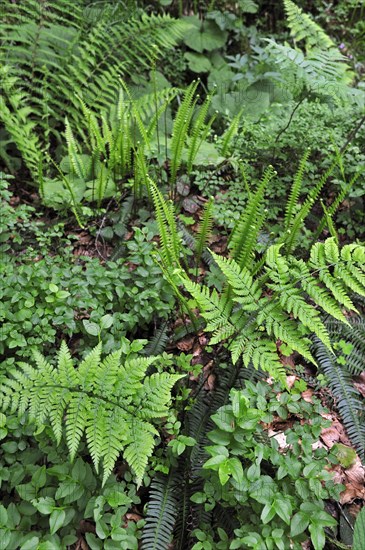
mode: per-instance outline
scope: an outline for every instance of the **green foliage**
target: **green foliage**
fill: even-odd
[[[122,3],[85,7],[81,0],[74,1],[48,2],[46,7],[38,0],[31,0],[26,6],[10,3],[4,6],[0,31],[2,40],[0,54],[4,65],[1,76],[1,119],[34,178],[38,172],[40,154],[50,150],[50,137],[59,142],[65,111],[72,127],[82,135],[86,129],[82,106],[82,101],[100,111],[109,110],[110,106],[117,103],[120,86],[120,76],[147,68],[157,55],[172,47],[187,28],[186,23],[174,20],[167,16],[147,15],[131,4],[127,10]]]
[[[53,367],[38,351],[33,352],[36,369],[27,363],[19,363],[19,367],[12,369],[9,377],[4,379],[2,385],[2,410],[18,411],[20,416],[28,411],[30,421],[39,429],[43,429],[45,422],[50,421],[57,444],[61,442],[64,432],[71,460],[74,460],[82,437],[85,433],[89,451],[97,473],[101,462],[103,466],[103,486],[111,473],[119,454],[123,451],[124,458],[133,471],[139,486],[155,444],[154,437],[159,434],[151,421],[166,416],[171,398],[171,389],[182,376],[159,373],[146,376],[147,369],[157,361],[159,357],[133,357],[134,345],[124,354],[121,348],[101,360],[102,345],[98,344],[85,358],[76,370],[69,350],[63,341],[58,356],[57,367]]]
[[[121,336],[147,328],[152,319],[167,317],[174,302],[168,284],[163,280],[160,269],[153,261],[154,248],[149,231],[136,228],[133,238],[125,243],[126,249],[124,257],[114,261],[106,261],[103,266],[97,258],[77,257],[70,254],[40,258],[23,258],[21,265],[17,265],[17,259],[4,256],[0,270],[2,281],[0,314],[2,325],[0,336],[0,354],[6,354],[8,365],[16,357],[30,357],[30,350],[39,347],[49,350],[61,334],[71,336],[76,333],[82,339],[80,343],[88,348],[96,345],[101,319],[107,315],[113,324],[100,334],[107,353],[117,347]],[[89,332],[95,324],[96,332]]]
[[[287,18],[287,23],[290,28],[291,34],[296,42],[303,40],[305,40],[307,49],[314,47],[325,49],[333,48],[335,45],[328,35],[323,30],[318,24],[313,21],[311,17],[304,13],[290,0],[285,0],[283,1]]]
[[[273,245],[267,250],[263,274],[254,276],[249,267],[241,267],[233,258],[229,259],[213,254],[213,257],[226,279],[226,288],[220,293],[203,285],[190,281],[186,274],[180,273],[181,282],[195,300],[206,322],[206,331],[213,333],[210,343],[215,344],[227,340],[234,364],[241,357],[246,367],[252,362],[255,367],[269,372],[271,376],[285,381],[284,370],[279,360],[276,345],[278,339],[310,361],[314,362],[310,349],[311,343],[309,336],[315,334],[327,350],[331,350],[330,337],[319,315],[318,306],[329,315],[346,323],[341,308],[356,310],[348,295],[349,290],[365,295],[364,257],[365,249],[359,245],[345,245],[340,252],[334,238],[329,238],[323,243],[317,243],[311,249],[309,262],[298,260],[291,256],[281,256],[281,245]]]
[[[0,509],[0,548],[4,550],[11,548],[52,549],[61,550],[77,542],[81,522],[86,522],[95,527],[95,533],[86,533],[85,537],[91,548],[104,548],[112,550],[117,544],[119,548],[137,550],[143,522],[128,522],[122,527],[122,519],[132,506],[138,506],[140,502],[130,473],[126,472],[123,479],[118,481],[112,476],[108,479],[103,488],[89,461],[89,457],[85,451],[71,464],[67,457],[68,450],[62,442],[56,449],[48,427],[35,436],[38,444],[34,446],[33,427],[26,424],[24,418],[19,419],[14,415],[0,415],[5,418],[3,423],[8,434],[0,443],[0,475],[2,502]]]
[[[358,515],[356,519],[354,530],[354,537],[353,550],[361,550],[365,543],[365,509],[363,508],[362,508]]]
[[[175,525],[178,508],[177,500],[175,495],[178,488],[174,476],[164,477],[157,475],[150,487],[149,498],[146,517],[146,521],[142,535],[142,549],[149,550],[157,550],[168,547],[171,540],[173,530]]]
[[[335,355],[329,353],[317,339],[314,340],[313,351],[320,372],[326,376],[328,386],[336,399],[336,404],[349,436],[361,459],[365,461],[365,430],[364,425],[365,411],[362,396],[353,382],[353,376],[360,375],[363,371],[363,359],[365,354],[364,335],[365,337],[364,319],[356,317],[349,317],[347,326],[327,319],[326,325],[334,345]]]
[[[236,548],[275,549],[284,550],[290,546],[300,550],[302,542],[310,537],[316,550],[323,550],[325,543],[325,528],[335,526],[336,522],[324,509],[324,499],[337,496],[342,487],[333,483],[331,473],[326,470],[326,466],[336,462],[336,458],[320,448],[313,450],[312,445],[316,443],[324,423],[321,404],[304,402],[298,393],[283,392],[277,393],[278,389],[262,382],[246,382],[244,390],[231,390],[229,404],[220,408],[212,418],[217,428],[207,434],[213,445],[206,447],[211,457],[204,463],[201,475],[206,479],[202,491],[194,494],[192,500],[209,510],[220,505],[228,508],[229,513],[234,515],[240,524],[234,531],[234,537],[213,531],[213,536],[218,546],[194,546],[194,548]],[[271,423],[274,418],[285,420],[299,416],[301,422],[294,422],[283,434],[274,432],[270,438],[265,434],[263,424]],[[209,528],[201,523],[200,528],[209,533]],[[218,538],[226,541],[218,543]]]

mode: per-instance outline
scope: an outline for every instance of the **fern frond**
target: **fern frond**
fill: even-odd
[[[210,131],[215,118],[214,114],[206,124],[206,120],[211,103],[211,96],[208,96],[200,107],[191,131],[187,152],[187,173],[190,174],[192,170],[195,159],[202,142],[206,139]]]
[[[266,214],[264,204],[264,194],[267,186],[275,174],[273,168],[269,167],[265,172],[257,189],[249,198],[245,209],[240,219],[235,226],[231,234],[228,245],[230,249],[232,258],[236,260],[240,267],[247,267],[252,258],[253,252],[257,241],[257,237],[264,221]]]
[[[2,410],[18,410],[19,414],[29,413],[30,420],[38,427],[42,426],[49,417],[57,443],[64,433],[71,460],[75,458],[81,438],[85,435],[90,454],[97,471],[101,462],[103,466],[103,484],[107,480],[121,451],[136,476],[139,485],[155,445],[154,437],[158,432],[152,423],[155,418],[166,416],[171,399],[171,390],[175,383],[184,376],[159,373],[146,376],[146,371],[159,357],[134,357],[126,358],[123,364],[120,350],[114,351],[101,362],[101,343],[81,362],[78,369],[74,368],[70,353],[66,345],[62,344],[58,357],[57,367],[52,367],[40,353],[34,353],[37,369],[26,363],[21,363],[4,379],[0,392]]]
[[[197,270],[199,265],[203,252],[207,244],[209,238],[213,223],[213,212],[214,200],[211,196],[204,206],[202,217],[200,222],[198,231],[195,252]]]
[[[146,517],[146,523],[143,529],[142,536],[142,550],[161,550],[169,547],[172,537],[173,531],[179,508],[176,496],[176,482],[172,473],[167,477],[158,475],[151,484],[149,494]]]
[[[195,81],[187,88],[184,94],[184,97],[179,107],[175,117],[174,122],[171,143],[171,175],[170,179],[172,184],[175,184],[178,170],[182,161],[182,154],[187,138],[191,120],[193,116],[197,99],[195,93],[198,86],[199,82]]]
[[[131,440],[125,450],[123,455],[135,473],[138,488],[141,484],[147,465],[149,457],[151,456],[155,445],[154,438],[158,433],[149,423],[140,421],[139,419],[132,419],[130,428]]]
[[[308,158],[310,154],[310,150],[308,149],[301,158],[298,169],[294,177],[293,183],[285,209],[284,226],[284,231],[289,231],[292,224],[293,219],[295,210],[297,206],[301,190],[303,177]]]
[[[182,249],[181,244],[181,240],[178,234],[175,217],[173,205],[165,200],[162,194],[158,189],[155,183],[149,178],[148,179],[150,192],[153,200],[155,210],[156,220],[158,225],[160,238],[161,254],[165,266],[171,268],[176,268],[180,267],[180,256]]]
[[[357,450],[362,461],[365,461],[365,412],[362,399],[356,388],[354,387],[351,375],[347,370],[345,366],[338,364],[335,356],[331,355],[319,340],[315,339],[313,346],[319,369],[325,374],[328,384],[336,399],[336,403],[349,436],[352,442]]]
[[[314,47],[325,49],[335,47],[335,45],[328,35],[323,30],[319,25],[312,20],[310,16],[306,14],[290,0],[283,0],[285,11],[286,13],[288,26],[290,27],[291,33],[295,41],[305,40],[307,49]]]
[[[309,261],[299,260],[291,256],[282,256],[280,252],[282,244],[273,245],[268,248],[265,258],[265,273],[260,276],[246,268],[242,267],[232,258],[225,258],[212,253],[213,258],[225,277],[227,286],[221,293],[189,280],[186,274],[180,277],[185,288],[195,299],[203,317],[206,321],[206,330],[212,333],[211,344],[227,340],[234,364],[241,356],[245,367],[251,363],[254,367],[268,372],[284,382],[284,369],[280,362],[277,350],[277,341],[285,343],[298,352],[309,361],[315,362],[310,350],[311,345],[310,336],[315,335],[328,350],[332,351],[330,337],[320,314],[320,308],[333,318],[348,324],[347,319],[342,310],[342,304],[349,309],[355,309],[346,289],[355,290],[360,295],[365,296],[365,247],[358,245],[347,245],[340,251],[334,238],[329,238],[323,243],[318,243],[312,247]]]

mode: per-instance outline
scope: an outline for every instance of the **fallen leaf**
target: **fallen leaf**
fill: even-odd
[[[291,389],[294,385],[295,382],[297,378],[295,375],[291,375],[286,377],[286,382],[289,389]]]
[[[358,376],[354,377],[354,385],[363,397],[365,397],[365,371]]]
[[[192,337],[188,337],[181,340],[176,344],[176,347],[181,351],[185,352],[190,351],[193,347],[195,340],[195,336],[190,336]]]
[[[210,374],[206,379],[204,385],[204,389],[211,391],[215,388],[215,382],[216,378],[214,374]]]
[[[137,522],[141,520],[142,518],[142,516],[136,513],[127,513],[125,516],[126,520],[128,521],[132,521]]]
[[[312,397],[314,393],[314,392],[312,389],[308,388],[308,389],[302,392],[301,395],[304,401],[311,403],[312,403]]]
[[[189,198],[185,198],[182,203],[182,206],[184,210],[192,214],[196,213],[199,209],[199,204],[196,203],[194,199]]]

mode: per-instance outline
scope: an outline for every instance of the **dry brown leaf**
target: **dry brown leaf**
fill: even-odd
[[[80,538],[77,542],[75,548],[75,550],[89,550],[89,547],[86,542],[83,538]]]
[[[291,375],[286,377],[286,382],[289,389],[291,389],[294,385],[295,382],[297,378],[295,375]]]
[[[285,434],[281,432],[275,432],[274,430],[270,429],[269,428],[268,432],[268,436],[274,438],[278,442],[279,448],[280,450],[284,450],[288,448],[288,446]]]
[[[214,374],[210,374],[206,379],[204,385],[204,389],[211,391],[215,388],[215,383],[216,377]]]
[[[176,347],[181,351],[185,352],[190,351],[193,347],[195,340],[195,336],[190,336],[192,337],[188,337],[181,340],[176,344]]]
[[[341,504],[345,504],[351,502],[356,499],[365,499],[365,470],[359,458],[360,457],[356,457],[355,463],[349,468],[344,471],[344,480],[343,482],[346,488],[340,495],[340,500]]]
[[[312,397],[314,393],[314,391],[310,388],[308,388],[308,389],[302,392],[301,395],[304,401],[311,403],[312,403]]]
[[[365,397],[365,371],[361,373],[361,375],[354,377],[354,385],[359,392],[360,392],[363,397]]]
[[[323,417],[332,421],[332,425],[328,428],[324,428],[321,432],[320,437],[327,447],[330,448],[337,442],[343,443],[344,445],[351,446],[350,442],[343,426],[337,419],[334,419],[332,415],[328,414],[322,414],[322,418]]]
[[[126,520],[128,521],[132,521],[137,522],[141,520],[142,518],[142,516],[136,513],[127,513],[125,516]]]

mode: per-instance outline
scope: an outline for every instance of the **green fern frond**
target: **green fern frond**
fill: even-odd
[[[321,191],[335,168],[337,160],[334,160],[324,174],[320,178],[315,186],[311,189],[296,215],[291,215],[291,222],[290,227],[284,235],[280,242],[284,243],[285,248],[288,255],[292,253],[294,249],[304,222],[319,196]]]
[[[230,149],[231,144],[234,137],[237,133],[242,116],[244,110],[241,110],[230,122],[228,128],[225,132],[222,137],[221,146],[220,152],[223,157],[226,157]]]
[[[184,376],[159,373],[146,376],[147,369],[159,357],[134,357],[126,358],[123,363],[120,350],[114,352],[101,361],[101,344],[92,350],[75,370],[68,347],[63,343],[59,352],[57,367],[52,367],[41,354],[35,352],[36,369],[25,363],[20,363],[4,381],[0,391],[2,410],[18,411],[20,415],[28,412],[30,420],[39,428],[49,418],[57,443],[65,436],[71,460],[75,458],[81,439],[85,434],[90,454],[97,471],[101,462],[103,466],[103,484],[107,480],[121,451],[136,476],[137,484],[141,483],[149,458],[152,454],[155,444],[154,437],[158,432],[151,422],[156,418],[166,416],[171,399],[171,390],[175,383]]]
[[[290,0],[283,0],[285,11],[286,13],[288,26],[290,27],[291,33],[295,41],[305,40],[307,49],[314,47],[325,49],[335,47],[335,45],[328,35],[323,30],[319,25],[312,20],[310,16],[306,14]]]
[[[213,258],[226,278],[226,287],[221,293],[189,280],[186,274],[181,277],[181,281],[188,292],[194,297],[206,323],[206,331],[213,333],[211,340],[212,345],[228,339],[228,346],[235,364],[241,356],[245,366],[252,362],[253,366],[267,372],[284,382],[284,370],[277,351],[277,341],[286,344],[298,352],[309,361],[315,362],[310,350],[311,344],[310,336],[315,335],[328,350],[332,351],[331,339],[320,315],[320,308],[330,316],[346,323],[346,317],[342,310],[342,304],[349,309],[355,309],[346,289],[355,290],[360,295],[365,296],[365,248],[359,245],[347,245],[340,251],[334,238],[329,238],[323,243],[317,243],[312,249],[308,263],[290,256],[283,257],[280,252],[282,244],[273,245],[268,248],[265,258],[265,274],[258,276],[247,268],[241,268],[234,259],[221,257],[212,253]],[[330,269],[337,275],[331,275]]]
[[[362,399],[356,388],[354,387],[351,375],[345,365],[340,365],[334,355],[329,354],[327,350],[319,340],[315,338],[313,348],[319,369],[325,374],[328,384],[336,399],[336,403],[350,439],[357,450],[362,461],[365,461],[365,412]]]
[[[167,477],[157,476],[151,484],[149,494],[146,517],[146,523],[143,529],[142,536],[142,550],[161,550],[169,547],[172,537],[173,531],[179,508],[176,496],[176,481],[174,475],[171,474]]]
[[[200,82],[195,81],[187,88],[184,94],[184,97],[179,107],[174,120],[171,142],[171,183],[175,185],[178,170],[182,161],[182,154],[188,135],[190,125],[194,112],[196,103],[198,98],[195,93]]]
[[[264,194],[267,186],[275,174],[274,169],[270,166],[265,172],[257,189],[249,198],[245,209],[240,219],[235,226],[231,234],[228,245],[230,249],[232,258],[236,260],[240,267],[247,267],[252,258],[258,235],[266,216],[264,201]]]
[[[213,224],[213,212],[214,200],[211,196],[204,206],[202,215],[197,234],[197,238],[195,252],[197,270],[199,265],[203,252],[207,244]]]
[[[206,120],[211,103],[211,96],[208,95],[199,109],[199,111],[193,124],[188,145],[187,154],[187,171],[189,175],[193,168],[194,161],[201,145],[203,141],[205,141],[210,131],[215,118],[214,114],[206,124]]]
[[[162,259],[166,267],[173,268],[180,268],[180,256],[182,251],[181,240],[178,234],[173,206],[171,202],[166,201],[154,182],[149,177],[148,179],[150,193],[152,197],[154,205],[157,224],[158,224],[160,240],[160,247]]]
[[[289,231],[294,217],[295,210],[297,206],[302,186],[302,182],[304,173],[308,158],[310,154],[310,150],[308,149],[301,158],[298,169],[295,175],[287,203],[285,208],[284,227],[284,231]]]
[[[46,5],[38,0],[30,0],[21,4],[5,3],[2,9],[0,56],[1,65],[8,64],[16,80],[16,93],[22,94],[22,114],[14,110],[14,116],[7,119],[8,132],[17,145],[28,168],[36,175],[36,165],[33,144],[38,153],[48,151],[51,134],[58,143],[61,137],[59,129],[63,122],[66,111],[72,129],[77,129],[77,137],[84,136],[87,126],[82,107],[82,102],[100,112],[109,112],[111,106],[118,101],[121,76],[148,69],[155,58],[175,46],[189,26],[186,21],[173,19],[167,15],[148,15],[138,8],[132,11],[123,9],[123,2],[111,8],[109,3],[104,3],[102,9],[98,8],[98,17],[89,19],[87,15],[93,8],[86,9],[83,0],[49,0]],[[9,95],[3,96],[4,102],[1,112],[6,114],[14,98]],[[26,125],[21,129],[22,116],[26,116]],[[0,86],[7,83],[0,73]],[[29,150],[25,149],[28,135]]]

